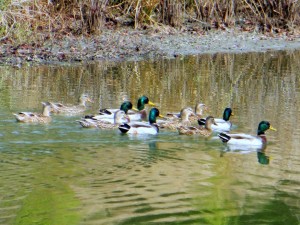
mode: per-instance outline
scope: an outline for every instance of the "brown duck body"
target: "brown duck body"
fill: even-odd
[[[191,126],[191,123],[189,119],[191,115],[192,116],[195,115],[193,111],[190,107],[186,107],[188,108],[184,108],[181,110],[179,119],[175,119],[167,121],[159,122],[158,124],[160,128],[164,129],[175,130],[180,126],[185,126],[183,127],[190,126]]]
[[[51,105],[47,102],[43,103],[43,112],[41,113],[24,112],[20,112],[16,114],[12,114],[16,117],[17,122],[30,123],[47,123],[51,122],[52,119],[50,115],[51,107]]]
[[[61,103],[57,103],[49,102],[50,103],[52,107],[52,111],[50,112],[57,114],[61,114],[59,113],[66,114],[75,114],[83,112],[87,109],[86,103],[88,102],[92,102],[92,101],[88,96],[87,94],[82,94],[79,99],[79,104],[77,105],[65,105]]]
[[[189,118],[190,122],[194,123],[195,122],[199,119],[203,117],[203,114],[208,108],[205,104],[201,103],[197,103],[195,106],[195,110],[193,114],[191,114]],[[168,113],[166,114],[166,118],[173,121],[174,120],[180,120],[183,108],[180,112],[174,113]],[[189,107],[189,110],[190,108],[193,112],[192,108]]]
[[[213,132],[211,128],[212,123],[213,124],[216,125],[216,124],[213,117],[211,116],[210,116],[206,118],[206,120],[205,127],[204,127],[182,126],[178,127],[177,129],[179,133],[179,134],[186,135],[195,135],[197,134],[205,137],[209,137],[212,133]]]

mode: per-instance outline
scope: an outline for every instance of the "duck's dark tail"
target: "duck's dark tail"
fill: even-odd
[[[100,115],[111,115],[112,114],[109,110],[105,109],[100,109],[99,112]]]
[[[200,126],[204,126],[206,122],[206,119],[198,119],[198,123]]]
[[[130,124],[129,126],[126,122],[125,124],[123,124],[118,127],[121,132],[123,133],[127,133],[129,131],[130,127]]]
[[[225,143],[229,141],[231,137],[227,134],[223,132],[217,135],[219,136],[219,137],[222,141],[223,142]]]

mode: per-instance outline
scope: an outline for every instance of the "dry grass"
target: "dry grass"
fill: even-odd
[[[12,40],[17,43],[27,42],[32,40],[37,41],[54,37],[58,38],[64,35],[87,35],[101,33],[101,29],[105,26],[109,27],[120,24],[133,26],[134,28],[151,27],[164,25],[168,25],[177,28],[181,28],[188,21],[194,21],[217,28],[231,27],[239,25],[243,29],[247,30],[257,28],[262,32],[279,32],[283,30],[293,32],[300,23],[300,5],[299,1],[282,0],[271,0],[267,1],[259,0],[243,0],[239,1],[229,0],[88,0],[84,1],[76,0],[42,0],[38,1],[30,0],[1,0],[0,5],[0,40]]]

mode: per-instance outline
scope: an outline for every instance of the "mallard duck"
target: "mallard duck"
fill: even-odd
[[[129,101],[125,101],[121,104],[120,109],[111,109],[106,111],[108,112],[98,115],[87,115],[85,116],[86,120],[88,118],[96,120],[102,120],[107,119],[113,121],[114,119],[115,112],[121,110],[125,112],[125,114],[128,114],[128,111],[134,108],[131,102]]]
[[[155,106],[155,104],[151,102],[147,96],[142,96],[138,99],[137,104],[137,108],[132,107],[133,110],[129,110],[127,113],[131,121],[143,120],[147,120],[147,113],[145,109],[145,105],[149,104],[151,106]],[[104,117],[112,118],[113,116],[113,112],[117,110],[116,109],[112,109],[106,108],[105,109],[101,109],[99,113],[100,115],[96,117],[102,118],[101,117],[101,116]],[[133,111],[134,110],[136,111]]]
[[[197,103],[195,106],[195,110],[193,115],[190,116],[190,120],[192,121],[197,120],[203,117],[204,111],[206,111],[208,108],[205,104],[201,103]],[[175,119],[180,119],[181,115],[181,112],[177,112],[173,113],[168,113],[166,114],[166,118],[168,118],[172,120],[174,119],[177,120]]]
[[[101,120],[90,118],[84,118],[78,121],[81,126],[85,128],[92,128],[108,129],[112,129],[116,128],[121,124],[130,122],[128,117],[123,110],[117,110],[114,114],[114,118],[113,122],[112,120],[108,118],[104,118]]]
[[[192,135],[199,134],[199,135],[207,137],[211,135],[212,134],[212,130],[211,128],[212,124],[217,125],[215,122],[214,117],[210,116],[209,116],[206,118],[205,127],[201,127],[187,126],[189,127],[183,126],[179,126],[177,129],[180,135],[181,134],[188,135]]]
[[[56,103],[50,102],[50,103],[52,107],[53,108],[51,112],[57,114],[61,113],[68,114],[75,114],[80,113],[86,110],[86,103],[89,102],[93,102],[89,97],[88,95],[83,93],[80,97],[79,100],[79,104],[77,105],[65,105],[61,103]]]
[[[239,133],[241,134],[232,134],[223,132],[218,135],[222,142],[226,143],[230,145],[251,146],[261,148],[267,141],[265,133],[268,129],[275,131],[276,131],[276,129],[272,127],[268,121],[261,121],[258,126],[257,135],[258,136],[254,136],[249,134]]]
[[[223,119],[219,118],[215,118],[215,123],[216,121],[217,126],[213,124],[212,125],[211,127],[213,131],[218,132],[226,132],[230,131],[231,127],[232,127],[232,123],[228,120],[231,118],[229,117],[234,115],[231,108],[225,108],[224,112],[223,113]],[[201,125],[205,125],[205,119],[198,119],[198,123],[201,127]]]
[[[140,122],[126,123],[122,125],[119,126],[119,130],[123,133],[132,134],[156,134],[159,132],[159,128],[157,124],[156,123],[156,118],[158,117],[162,117],[160,114],[158,109],[156,108],[152,108],[149,113],[149,122]]]
[[[195,115],[192,109],[193,108],[188,107],[187,108],[183,108],[180,113],[180,118],[179,120],[163,121],[158,122],[159,127],[165,129],[175,130],[180,126],[191,126],[191,122],[190,122],[189,118],[191,115]]]
[[[43,111],[40,115],[40,113],[26,112],[20,112],[16,114],[15,113],[13,114],[16,118],[17,122],[30,123],[47,123],[51,121],[51,119],[50,112],[52,108],[50,103],[48,102],[42,102],[43,107]]]

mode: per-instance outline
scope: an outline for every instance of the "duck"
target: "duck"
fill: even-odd
[[[25,112],[13,113],[13,114],[15,117],[17,122],[28,123],[47,123],[51,122],[52,119],[50,115],[51,113],[52,107],[50,103],[48,102],[42,102],[43,108],[43,109],[42,113],[29,112]]]
[[[176,130],[178,126],[191,126],[191,123],[189,119],[191,115],[192,116],[195,115],[192,108],[188,107],[184,108],[183,108],[180,113],[180,119],[178,120],[173,120],[163,121],[157,122],[160,128],[172,130]]]
[[[198,134],[205,137],[209,137],[212,133],[213,132],[211,127],[213,124],[217,126],[217,125],[215,122],[215,121],[214,117],[210,116],[209,115],[206,119],[204,128],[200,126],[199,127],[189,126],[188,127],[184,126],[179,126],[177,129],[179,133],[179,134],[184,135],[193,135]]]
[[[138,134],[136,135],[145,134],[149,134],[154,135],[158,133],[159,131],[159,127],[156,123],[156,118],[159,117],[163,117],[157,108],[151,108],[150,112],[149,113],[149,122],[145,122],[143,121],[139,122],[137,121],[130,123],[125,123],[121,125],[118,127],[121,132],[121,133],[132,134]]]
[[[203,117],[204,111],[208,110],[208,107],[203,103],[197,103],[195,106],[194,114],[190,116],[190,120],[192,121],[196,121],[201,118]],[[181,112],[170,113],[170,112],[166,114],[166,117],[173,120],[173,119],[177,120],[175,119],[180,119],[181,115]]]
[[[116,128],[121,124],[130,122],[129,121],[129,119],[125,112],[122,110],[117,110],[114,114],[114,119],[113,121],[108,118],[104,118],[101,120],[96,119],[92,118],[84,118],[80,120],[76,121],[84,128],[93,128],[108,129],[112,129]]]
[[[103,111],[103,114],[95,115],[85,115],[84,119],[88,119],[99,120],[109,120],[113,123],[115,115],[115,111],[116,112],[120,110],[124,111],[125,114],[128,114],[128,111],[132,109],[136,110],[135,109],[130,101],[124,101],[121,105],[119,109],[111,109],[106,112]],[[128,119],[130,119],[129,116]]]
[[[61,103],[57,103],[49,102],[51,104],[52,108],[52,113],[57,114],[63,113],[64,114],[76,114],[84,112],[87,108],[86,103],[89,102],[93,103],[93,101],[89,98],[88,94],[83,93],[79,98],[79,102],[78,105],[65,105]]]
[[[155,104],[149,100],[150,99],[146,96],[144,95],[140,97],[139,96],[137,103],[137,108],[133,107],[132,106],[132,110],[129,110],[127,113],[131,121],[136,121],[140,120],[145,121],[147,120],[147,112],[145,108],[145,105],[155,106]],[[116,109],[112,109],[107,108],[103,109],[100,109],[99,114],[100,114],[99,117],[107,117],[112,118],[113,116],[113,112],[117,110]]]
[[[231,108],[228,107],[227,109],[226,107],[223,113],[223,118],[215,118],[215,123],[216,121],[217,126],[213,124],[212,125],[211,127],[214,132],[228,132],[230,131],[232,127],[232,123],[229,121],[230,117],[230,116],[234,116],[234,115]],[[205,125],[205,119],[198,119],[198,123],[200,126]]]
[[[271,130],[275,131],[277,130],[273,127],[272,127],[269,121],[261,121],[258,126],[257,132],[256,136],[248,134],[242,133],[234,133],[236,134],[223,132],[219,134],[218,135],[222,142],[226,143],[229,145],[242,146],[253,147],[262,148],[267,142],[267,141],[265,133],[267,130]]]

